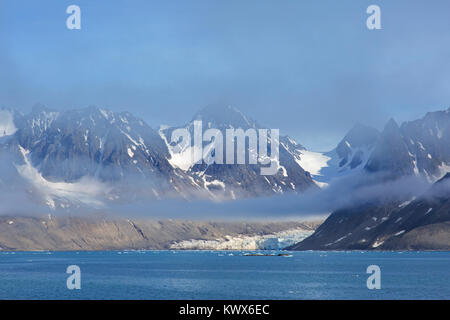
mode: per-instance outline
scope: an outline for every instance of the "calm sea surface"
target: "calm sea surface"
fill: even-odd
[[[292,257],[266,256],[243,256],[247,252],[188,251],[105,251],[98,252],[0,252],[0,299],[450,299],[450,252],[292,252]],[[381,290],[368,290],[366,284],[367,276],[366,270],[369,265],[378,265],[381,269]],[[66,284],[67,277],[66,268],[70,265],[78,265],[81,270],[81,290],[68,290]]]

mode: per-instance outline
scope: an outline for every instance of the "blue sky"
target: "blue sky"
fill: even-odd
[[[415,0],[378,1],[352,0],[333,1],[317,0],[179,0],[152,1],[130,0],[43,0],[39,1],[3,0],[0,4],[0,105],[27,111],[37,102],[58,110],[96,105],[118,111],[129,110],[155,127],[160,124],[179,125],[190,119],[197,110],[209,104],[231,104],[270,128],[281,128],[281,134],[289,134],[308,147],[323,151],[333,148],[356,121],[382,128],[390,116],[399,121],[415,119],[429,111],[447,108],[450,104],[450,2]],[[379,4],[382,14],[382,30],[369,31],[366,27],[366,8],[371,4]],[[66,25],[66,8],[72,4],[80,5],[82,13],[82,30],[67,30]]]

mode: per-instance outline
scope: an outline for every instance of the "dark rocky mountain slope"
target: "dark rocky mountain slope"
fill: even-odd
[[[422,196],[406,201],[393,201],[386,203],[372,203],[347,209],[338,210],[330,215],[326,221],[319,227],[313,235],[298,244],[291,247],[292,250],[350,250],[354,249],[367,250],[375,249],[386,250],[450,250],[450,173],[447,173],[442,179],[438,181]]]

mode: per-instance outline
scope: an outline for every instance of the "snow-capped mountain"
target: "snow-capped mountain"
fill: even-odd
[[[360,124],[357,124],[349,131],[337,146],[336,148],[331,151],[323,153],[321,163],[324,165],[318,166],[317,172],[314,178],[319,181],[325,183],[329,183],[332,179],[352,173],[363,170],[366,164],[368,159],[371,154],[380,135],[379,131],[374,128]]]
[[[392,119],[380,134],[376,129],[357,124],[331,152],[321,153],[308,150],[291,138],[283,135],[274,140],[279,146],[279,158],[276,162],[276,175],[261,175],[261,170],[266,164],[214,164],[198,163],[192,157],[194,145],[190,143],[182,145],[170,141],[175,129],[186,128],[193,137],[195,121],[202,120],[203,132],[210,128],[218,129],[224,137],[226,129],[267,129],[234,107],[210,106],[201,110],[184,126],[154,130],[142,120],[127,112],[118,113],[96,107],[63,111],[54,111],[38,105],[28,115],[9,109],[0,109],[0,158],[2,162],[0,174],[0,185],[10,190],[24,190],[25,194],[38,196],[41,201],[51,207],[84,206],[101,205],[108,201],[130,201],[134,199],[155,199],[177,197],[189,199],[204,198],[222,200],[271,195],[291,192],[300,193],[310,188],[318,190],[337,177],[353,173],[365,173],[387,171],[394,177],[405,175],[423,175],[433,182],[450,170],[450,110],[429,113],[422,119],[398,125]],[[209,141],[202,143],[203,152],[209,157],[214,156]],[[247,157],[255,154],[256,149],[246,144]]]
[[[430,182],[434,182],[446,174],[450,169],[450,107],[448,110],[427,113],[422,119],[404,123],[399,127],[394,120],[390,120],[384,129],[378,142],[366,165],[366,169],[371,172],[384,171],[389,171],[394,178],[400,175],[420,175],[426,177]]]
[[[393,179],[405,176],[413,175],[426,177],[430,182],[434,182],[450,171],[450,109],[443,111],[431,112],[421,119],[403,123],[400,127],[393,119],[389,120],[381,133],[377,129],[359,124],[352,128],[336,148],[331,151],[322,153],[305,150],[298,150],[299,163],[303,168],[311,173],[314,180],[320,183],[328,183],[335,178],[351,174],[379,173],[383,172],[388,177]]]
[[[409,151],[414,157],[413,163],[415,163],[414,170],[430,178],[430,180],[435,180],[442,177],[446,172],[450,171],[450,107],[448,110],[428,113],[424,118],[414,121],[404,123],[401,127],[402,132]]]
[[[377,142],[376,146],[369,159],[365,167],[369,172],[382,172],[380,171],[388,172],[397,177],[413,174],[414,164],[412,159],[413,155],[409,153],[408,148],[404,140],[404,137],[399,127],[395,121],[392,118],[386,125]]]
[[[359,174],[356,180],[363,183],[366,190],[373,190],[363,201],[357,201],[334,211],[312,236],[291,248],[298,250],[311,250],[384,249],[449,249],[450,218],[449,213],[450,177],[450,109],[443,111],[431,112],[421,119],[404,123],[400,126],[391,118],[377,139],[373,139],[364,161],[359,166],[347,171]],[[433,184],[429,191],[424,194],[411,194],[411,190],[418,191],[424,179]],[[401,181],[394,190],[388,188],[389,184],[396,181]],[[410,181],[407,185],[401,180],[406,178]],[[344,142],[350,142],[345,137]],[[404,194],[399,190],[404,188]],[[380,177],[376,173],[383,173]],[[374,189],[370,189],[371,182]],[[363,186],[359,182],[358,187]]]
[[[121,179],[126,171],[130,174],[141,174],[146,176],[152,173],[166,173],[172,169],[166,160],[168,154],[167,150],[156,132],[139,119],[126,112],[118,114],[94,107],[84,109],[67,111],[60,113],[43,109],[35,110],[24,118],[25,125],[20,127],[15,136],[15,142],[30,152],[30,158],[33,164],[38,167],[44,178],[49,180],[70,182],[75,181],[84,176],[95,176],[104,181]]]
[[[296,154],[303,147],[287,136],[279,136],[279,160],[277,164],[278,170],[275,175],[260,175],[262,164],[215,164],[197,163],[198,158],[192,157],[193,143],[188,143],[180,148],[180,145],[171,143],[171,137],[174,130],[181,128],[187,129],[193,138],[195,121],[201,121],[204,130],[212,128],[218,129],[225,138],[227,129],[241,129],[245,131],[249,129],[267,129],[260,125],[254,120],[246,116],[237,109],[230,106],[209,106],[196,113],[190,122],[183,127],[161,128],[160,135],[167,144],[171,156],[170,163],[188,174],[200,185],[209,190],[219,193],[228,198],[236,198],[238,192],[242,196],[268,195],[276,193],[295,192],[302,192],[309,188],[317,188],[310,174],[300,166]],[[247,154],[258,152],[247,145],[246,150]],[[203,142],[202,149],[207,150],[211,142]],[[225,155],[226,143],[224,140],[223,152]]]
[[[117,113],[96,107],[57,112],[38,105],[28,114],[22,114],[13,110],[2,109],[0,127],[0,155],[15,175],[6,179],[3,173],[0,178],[3,182],[13,180],[24,187],[25,193],[33,195],[50,207],[99,206],[108,201],[128,201],[139,198],[147,199],[172,197],[222,199],[231,199],[287,192],[301,192],[315,185],[308,172],[304,171],[285,148],[281,147],[277,174],[273,176],[261,176],[260,165],[220,165],[190,164],[187,150],[176,151],[168,141],[172,128],[157,132],[140,119],[127,112]],[[226,128],[261,128],[235,108],[212,107],[204,109],[195,115],[193,119],[201,119],[210,126],[222,130]],[[298,146],[293,140],[281,136],[281,145]],[[192,126],[192,120],[187,126]]]
[[[348,174],[363,171],[366,164],[380,136],[379,130],[361,124],[357,124],[351,129],[334,149],[328,152],[316,152],[308,150],[302,146],[287,146],[299,165],[311,174],[314,181],[321,187],[326,187],[333,179],[344,176]]]
[[[133,197],[159,198],[160,194],[186,196],[196,188],[182,171],[172,167],[168,161],[170,156],[165,144],[156,131],[151,128],[143,121],[126,112],[122,113],[115,113],[95,107],[61,112],[57,112],[38,106],[30,114],[24,115],[6,110],[1,111],[14,117],[15,133],[2,138],[1,150],[3,156],[13,156],[13,162],[19,174],[19,178],[24,180],[35,190],[35,194],[42,193],[46,203],[52,207],[56,206],[65,207],[77,202],[88,205],[101,203],[102,200],[124,200]]]

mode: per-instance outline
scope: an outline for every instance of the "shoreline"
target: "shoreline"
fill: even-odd
[[[261,248],[256,246],[260,238],[276,239],[278,234],[295,229],[309,235],[320,225],[322,221],[240,222],[191,221],[185,220],[126,219],[107,219],[76,217],[8,217],[2,216],[0,220],[0,252],[35,251],[106,251],[129,250],[166,250],[178,243],[194,241],[220,241],[225,243],[231,239],[254,238],[253,247],[228,247],[223,249],[245,249],[256,250]],[[292,241],[283,247],[286,247],[296,241]],[[270,247],[278,250],[282,247]]]

